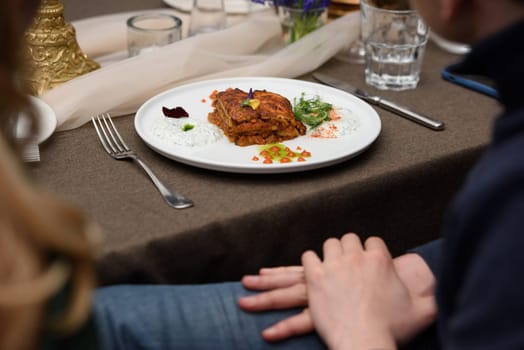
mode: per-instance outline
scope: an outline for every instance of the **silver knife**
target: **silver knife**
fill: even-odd
[[[445,126],[443,122],[418,113],[412,111],[407,108],[396,103],[382,98],[378,96],[371,95],[364,91],[351,85],[346,82],[336,78],[316,71],[313,75],[314,78],[322,83],[348,92],[358,97],[371,104],[376,105],[424,126],[434,130],[443,130]]]

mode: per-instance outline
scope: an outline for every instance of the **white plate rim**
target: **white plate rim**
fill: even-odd
[[[371,146],[380,134],[382,125],[378,113],[367,103],[344,91],[317,83],[301,80],[272,77],[239,77],[233,78],[216,79],[196,82],[175,87],[152,97],[140,106],[135,116],[134,123],[137,134],[151,149],[168,158],[189,165],[206,169],[235,173],[263,174],[296,172],[317,169],[336,164],[357,156]],[[161,105],[159,101],[175,95],[204,88],[208,89],[207,97],[212,91],[228,87],[238,87],[248,89],[247,85],[252,85],[259,89],[263,86],[272,85],[300,90],[318,91],[322,95],[338,96],[339,101],[342,97],[351,106],[366,113],[358,117],[364,119],[364,128],[368,132],[359,134],[358,144],[353,144],[353,138],[348,142],[345,138],[330,140],[317,140],[301,137],[292,140],[280,142],[286,144],[308,144],[318,142],[331,142],[327,148],[333,147],[334,151],[338,152],[337,156],[321,157],[315,158],[315,149],[310,149],[314,156],[306,162],[295,162],[284,164],[277,163],[271,164],[259,164],[246,159],[246,163],[239,164],[227,163],[210,159],[202,159],[201,154],[197,157],[192,154],[188,147],[180,146],[173,146],[175,150],[160,144],[149,132],[144,125],[152,117],[148,115],[148,110],[154,107],[161,115]],[[236,146],[228,141],[227,142],[237,153],[250,151],[252,155],[257,154],[258,145],[244,147]],[[336,143],[344,147],[350,145],[354,148],[350,151],[340,151],[334,148]],[[292,101],[292,97],[281,91],[277,91],[273,88],[267,88],[267,90],[283,94]],[[188,105],[177,104],[187,109]],[[293,97],[300,97],[293,93]],[[327,103],[329,99],[324,98]]]
[[[231,14],[247,14],[251,11],[263,10],[269,8],[267,7],[253,2],[247,6],[241,6],[244,5],[244,0],[232,0],[230,1],[225,1],[224,5],[226,13]],[[169,6],[183,12],[191,12],[193,0],[163,0],[164,3]]]

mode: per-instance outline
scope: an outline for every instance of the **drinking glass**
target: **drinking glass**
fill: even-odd
[[[152,13],[150,14],[142,14],[134,16],[128,19],[127,24],[127,30],[128,52],[129,57],[135,56],[139,54],[153,50],[156,48],[169,44],[181,39],[182,31],[182,19],[171,15],[160,13]]]
[[[189,36],[205,33],[207,33],[223,29],[226,27],[226,14],[224,6],[224,0],[193,0],[193,6],[191,11],[189,31]]]
[[[348,50],[348,61],[352,63],[364,63],[365,61],[365,55],[364,44],[362,40],[362,34],[360,33],[358,37],[350,46]]]
[[[415,11],[410,9],[394,10],[373,6],[374,2],[370,0],[361,0],[362,37],[364,42],[365,54],[365,71],[366,83],[380,89],[399,90],[415,89],[419,81],[424,52],[430,31],[427,26]]]

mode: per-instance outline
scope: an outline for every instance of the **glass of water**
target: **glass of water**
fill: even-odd
[[[365,71],[366,83],[379,89],[388,90],[406,90],[416,88],[419,81],[424,52],[429,34],[429,29],[419,16],[416,11],[409,9],[400,10],[377,7],[372,0],[361,0],[362,37],[364,42],[365,54]]]
[[[191,11],[189,29],[189,36],[192,36],[217,31],[226,28],[226,14],[224,4],[224,0],[193,0],[193,6]]]
[[[151,51],[162,46],[172,43],[181,39],[182,33],[182,20],[177,17],[162,13],[147,13],[134,16],[128,19],[127,24],[128,55],[131,57],[147,52]]]

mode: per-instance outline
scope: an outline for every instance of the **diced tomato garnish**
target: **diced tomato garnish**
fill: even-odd
[[[306,161],[306,159],[302,157],[298,157],[297,160],[297,161],[301,162]]]
[[[259,153],[259,154],[264,157],[269,157],[271,156],[269,152],[266,150],[264,150]]]
[[[278,146],[273,146],[270,148],[270,152],[271,151],[278,154],[280,150]]]
[[[304,157],[310,157],[311,155],[311,153],[305,150],[302,152],[301,151],[301,155]]]
[[[271,164],[273,163],[272,159],[268,158],[265,158],[263,162],[265,164]]]
[[[280,162],[283,163],[289,163],[292,161],[288,158],[286,157],[282,157],[284,158],[281,158]]]
[[[259,158],[257,156],[253,156],[252,159],[254,161],[259,161]]]

